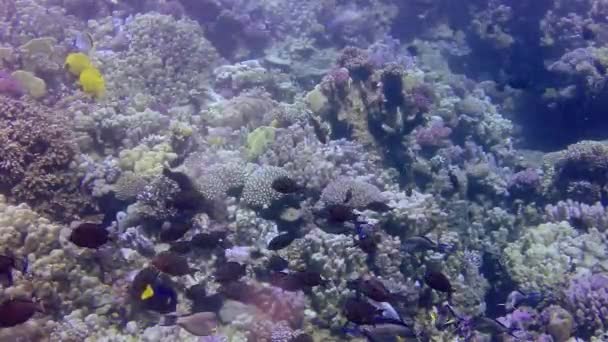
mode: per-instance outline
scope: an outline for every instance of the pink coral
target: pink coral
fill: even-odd
[[[282,321],[287,321],[292,328],[299,328],[302,324],[304,316],[304,312],[306,305],[306,300],[305,295],[301,291],[295,292],[291,292],[285,291],[277,287],[271,286],[262,289],[256,294],[256,298],[254,300],[255,304],[275,322]]]
[[[417,144],[423,147],[437,147],[441,146],[445,144],[446,140],[452,132],[451,128],[444,125],[443,122],[437,122],[426,128],[420,128],[416,133],[415,137]]]
[[[19,82],[8,73],[4,71],[0,71],[0,94],[4,94],[15,97],[21,97],[24,93],[23,88]]]

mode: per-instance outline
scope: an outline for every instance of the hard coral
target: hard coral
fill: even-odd
[[[581,333],[591,334],[598,329],[605,329],[608,325],[608,286],[608,277],[604,274],[584,274],[571,281],[570,285],[565,293],[569,305],[574,314],[578,332]]]
[[[14,97],[18,97],[24,94],[24,90],[20,83],[13,77],[5,71],[0,71],[0,94],[4,94],[9,95]]]
[[[365,182],[351,179],[347,177],[341,177],[326,186],[321,195],[321,200],[327,205],[344,204],[357,209],[362,209],[374,202],[384,202],[385,200],[380,189],[373,185]]]
[[[70,131],[61,122],[61,113],[50,113],[49,109],[26,102],[6,97],[0,95],[0,191],[16,201],[24,201],[36,208],[59,218],[66,219],[89,206],[82,206],[85,200],[78,190],[79,183],[75,174],[70,168],[70,164],[74,159],[77,152],[76,147],[72,143]]]
[[[242,200],[245,204],[253,208],[268,208],[273,202],[282,198],[282,194],[276,191],[271,187],[274,180],[280,177],[288,176],[288,172],[279,167],[268,166],[264,166],[253,172],[247,179],[244,185]]]
[[[597,183],[604,184],[608,181],[606,177],[608,170],[608,145],[599,142],[591,141],[583,141],[569,146],[555,166],[557,172],[558,182],[568,182],[574,180],[586,180]]]
[[[373,65],[366,51],[355,47],[348,47],[343,50],[341,55],[338,60],[338,65],[345,68],[349,70],[351,77],[355,80],[367,80],[373,72]]]

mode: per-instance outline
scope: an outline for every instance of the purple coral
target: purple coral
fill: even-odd
[[[5,94],[14,97],[19,97],[24,94],[24,90],[19,81],[14,78],[8,73],[4,71],[0,71],[0,94]]]
[[[447,139],[451,133],[452,129],[444,125],[445,124],[441,121],[433,123],[430,127],[424,127],[418,129],[415,136],[416,142],[419,146],[424,147],[439,147],[444,145],[447,143]]]
[[[333,81],[333,84],[337,86],[338,87],[343,87],[347,85],[350,79],[350,74],[348,69],[344,67],[339,67],[341,68],[335,68],[330,71],[327,75],[328,81]]]
[[[522,198],[532,196],[538,192],[540,188],[541,184],[541,179],[539,171],[531,168],[527,168],[512,175],[508,183],[508,190],[512,196],[518,198]]]
[[[565,292],[566,299],[571,313],[573,313],[575,321],[577,325],[577,331],[582,334],[592,334],[599,329],[606,329],[608,326],[608,276],[604,274],[595,274],[585,273],[571,280],[569,287]]]
[[[592,205],[587,204],[574,201],[569,199],[565,201],[560,201],[554,205],[548,204],[545,208],[545,214],[547,219],[553,222],[568,221],[575,227],[584,229],[595,228],[601,231],[605,231],[608,227],[608,209],[598,202]]]
[[[354,47],[346,47],[342,52],[341,56],[338,59],[338,66],[348,69],[351,74],[351,77],[355,80],[367,80],[373,72],[373,65],[368,55],[367,51]]]
[[[421,112],[428,112],[433,104],[435,95],[431,87],[423,84],[416,86],[410,91],[408,95],[409,101],[414,108]]]
[[[257,292],[252,300],[256,306],[262,310],[273,322],[277,322],[282,321],[288,324],[290,328],[296,329],[301,327],[304,317],[304,311],[306,307],[306,298],[303,292],[299,291],[295,292],[290,292],[274,286],[264,287],[264,288]]]

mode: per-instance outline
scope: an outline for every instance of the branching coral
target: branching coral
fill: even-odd
[[[555,290],[566,284],[573,275],[590,269],[603,271],[608,270],[608,260],[606,256],[606,247],[602,246],[607,237],[595,229],[591,229],[587,234],[580,234],[566,222],[555,223],[546,223],[530,229],[518,240],[508,245],[504,252],[507,262],[507,267],[510,274],[524,289],[542,289]]]
[[[591,335],[598,329],[605,329],[608,324],[607,316],[608,318],[608,277],[604,274],[591,274],[587,273],[573,279],[565,292],[568,304],[574,314],[574,317],[577,324],[577,330],[584,333],[586,336]]]

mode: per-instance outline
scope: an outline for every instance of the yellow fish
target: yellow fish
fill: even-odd
[[[141,294],[141,297],[140,295],[141,300],[146,300],[154,296],[154,291],[150,284],[147,284],[144,290]]]
[[[81,85],[84,92],[91,94],[98,98],[102,96],[105,92],[105,81],[99,70],[93,67],[89,67],[84,70],[80,73],[79,81]]]
[[[64,66],[69,72],[76,76],[80,76],[80,75],[85,69],[93,67],[91,62],[89,58],[86,54],[82,53],[70,53],[66,58]]]

